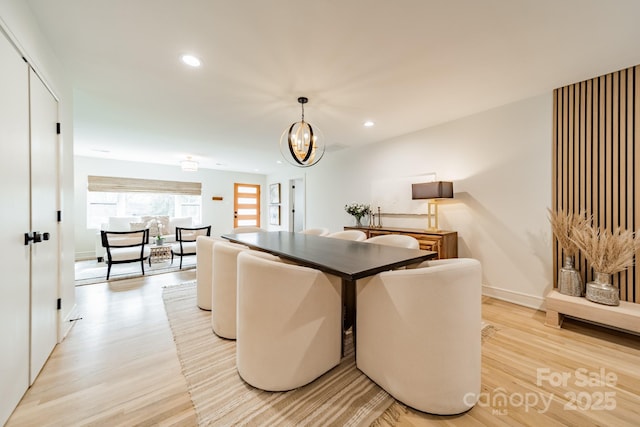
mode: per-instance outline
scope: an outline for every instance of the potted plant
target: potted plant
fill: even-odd
[[[636,251],[640,250],[640,239],[632,232],[618,227],[613,231],[597,229],[587,224],[583,224],[574,230],[571,239],[585,256],[594,271],[594,280],[586,284],[586,298],[591,301],[603,304],[615,306],[619,305],[619,289],[611,284],[611,275],[633,266]]]
[[[362,227],[361,219],[366,215],[371,213],[370,206],[371,205],[356,203],[355,202],[350,204],[345,205],[345,211],[349,214],[355,217],[356,221],[356,227]]]
[[[553,233],[557,240],[559,245],[564,252],[564,264],[558,273],[558,291],[563,294],[573,296],[584,296],[584,285],[580,274],[575,268],[575,257],[578,251],[578,248],[572,239],[573,234],[575,230],[588,224],[592,219],[583,212],[579,214],[569,213],[565,213],[562,209],[556,212],[549,210],[549,218]]]

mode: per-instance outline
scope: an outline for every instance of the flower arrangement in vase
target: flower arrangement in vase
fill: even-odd
[[[371,213],[370,205],[357,203],[356,202],[349,204],[345,205],[345,211],[349,214],[355,217],[356,221],[356,227],[362,227],[361,219],[366,215]]]
[[[162,236],[162,231],[163,225],[159,222],[157,223],[158,233],[156,237],[156,245],[158,246],[162,246],[164,243],[164,239]]]
[[[552,231],[565,255],[564,264],[558,273],[558,291],[563,294],[573,296],[584,296],[584,285],[580,273],[574,268],[574,263],[578,248],[572,238],[574,231],[589,224],[592,219],[583,212],[579,214],[570,213],[566,213],[562,210],[555,212],[549,210],[549,219],[552,227]]]
[[[576,227],[573,231],[571,239],[579,250],[583,253],[590,265],[594,270],[594,280],[586,284],[586,298],[591,301],[603,304],[615,306],[619,305],[619,289],[611,284],[611,275],[624,270],[634,265],[635,254],[640,248],[640,238],[632,232],[618,227],[614,231],[597,229],[586,223]]]

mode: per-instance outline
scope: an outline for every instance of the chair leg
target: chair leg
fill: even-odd
[[[108,267],[106,280],[109,280],[111,267],[112,265],[111,263],[107,263]]]
[[[174,259],[174,253],[175,252],[171,251],[171,263],[170,263],[172,266]]]
[[[183,257],[181,254],[180,259],[180,265],[179,269],[182,269],[182,263]]]
[[[144,257],[141,261],[141,266],[142,274],[144,277],[145,272],[144,267]]]

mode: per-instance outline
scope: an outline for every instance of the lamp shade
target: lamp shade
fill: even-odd
[[[181,161],[181,167],[183,171],[188,172],[196,172],[198,169],[198,162],[193,160],[190,157],[185,160]]]
[[[437,181],[433,182],[412,184],[412,200],[429,199],[453,198],[453,183],[445,181]]]

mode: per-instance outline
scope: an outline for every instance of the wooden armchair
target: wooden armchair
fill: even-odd
[[[180,270],[182,267],[182,258],[185,256],[196,255],[196,240],[198,236],[210,236],[211,230],[211,225],[207,226],[197,227],[176,227],[176,243],[172,244],[171,249],[171,264],[176,255],[180,257]]]
[[[108,267],[107,274],[107,280],[109,279],[111,268],[113,264],[140,262],[143,276],[144,274],[144,261],[150,256],[150,249],[147,245],[149,240],[149,229],[134,231],[101,231],[101,237],[102,245],[106,250],[106,262]]]

